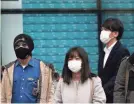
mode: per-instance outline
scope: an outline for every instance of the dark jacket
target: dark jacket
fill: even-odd
[[[120,66],[115,82],[114,91],[114,103],[134,103],[134,65],[130,64],[130,61],[129,63],[128,58],[127,58],[123,60]],[[127,95],[125,100],[125,87],[126,89],[125,85],[126,81],[128,83],[127,86],[127,91],[126,95]],[[126,71],[130,72],[129,73],[129,76],[127,81],[126,79]]]
[[[121,61],[125,56],[129,56],[129,51],[125,48],[122,46],[122,44],[118,41],[114,46],[112,50],[111,51],[106,63],[104,69],[103,66],[104,54],[105,55],[103,51],[103,56],[101,59],[100,57],[99,63],[99,67],[98,65],[99,71],[98,69],[98,74],[102,81],[102,85],[106,94],[107,99],[107,103],[113,103],[113,96],[114,84],[118,69],[119,69],[119,66]]]

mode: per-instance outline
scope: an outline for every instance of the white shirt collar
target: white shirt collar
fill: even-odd
[[[117,42],[116,40],[111,46],[107,48],[106,46],[104,49],[105,54],[106,53],[110,53],[112,49]]]

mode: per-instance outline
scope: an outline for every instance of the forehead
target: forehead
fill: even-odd
[[[104,27],[101,27],[102,30],[106,30],[108,28]]]
[[[15,44],[19,42],[24,42],[25,40],[25,38],[20,38],[19,40],[18,38],[15,42]]]
[[[80,57],[78,52],[77,51],[73,51],[69,53],[69,57],[73,58],[74,57]]]
[[[111,31],[111,30],[104,27],[102,27],[101,30]]]

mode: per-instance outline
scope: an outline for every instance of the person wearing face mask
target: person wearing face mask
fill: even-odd
[[[102,30],[100,35],[100,39],[101,41],[105,46],[102,56],[100,56],[98,68],[98,74],[102,81],[102,85],[106,94],[107,99],[107,103],[113,103],[113,96],[114,84],[115,80],[122,58],[126,57],[124,56],[129,56],[129,51],[121,44],[119,40],[120,40],[123,34],[124,30],[123,24],[122,23],[119,19],[113,18],[108,18],[107,21],[106,19],[102,25]]]
[[[3,75],[1,89],[1,102],[4,103],[48,103],[52,101],[54,92],[52,82],[51,70],[46,64],[41,61],[34,58],[32,58],[32,51],[34,48],[34,44],[32,39],[29,35],[23,34],[19,34],[21,35],[16,36],[13,43],[14,49],[17,59],[17,60],[4,70]]]
[[[126,57],[123,59],[119,68],[119,70],[117,74],[116,80],[115,80],[114,95],[114,103],[134,103],[134,97],[133,99],[134,95],[134,52],[130,57]]]
[[[94,74],[91,73],[91,69],[90,68],[88,59],[88,55],[84,49],[80,47],[73,47],[66,53],[64,65],[62,73],[62,79],[61,77],[57,85],[57,87],[55,93],[54,99],[54,103],[105,103],[106,101],[106,97],[104,91],[102,87],[100,78]]]

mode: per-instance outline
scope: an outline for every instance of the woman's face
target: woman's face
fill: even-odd
[[[68,63],[68,67],[72,72],[76,73],[80,71],[82,67],[82,61],[80,57],[79,58],[78,54],[74,53],[73,54],[69,56]]]

